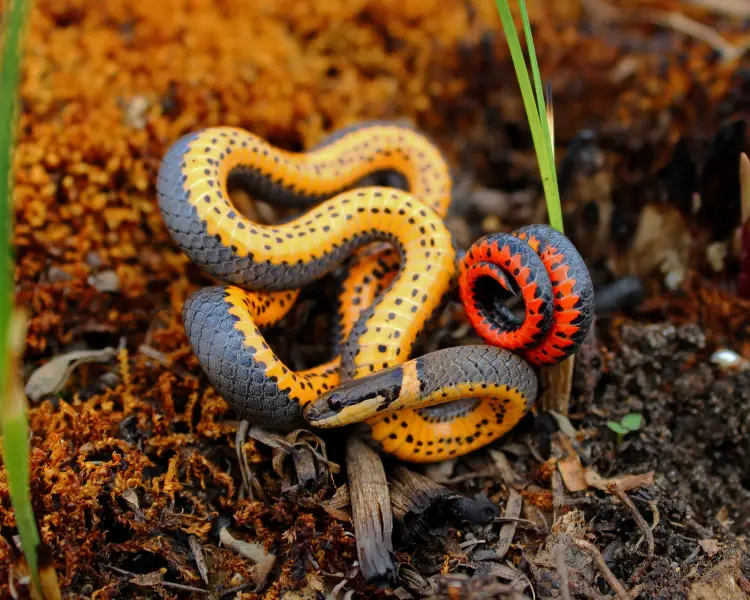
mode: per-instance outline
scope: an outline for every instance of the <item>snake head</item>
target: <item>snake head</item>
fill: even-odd
[[[345,382],[320,396],[305,408],[304,417],[313,426],[324,428],[338,427],[361,422],[379,415],[390,407],[399,396],[401,387],[402,371],[401,366],[395,366],[361,378]]]

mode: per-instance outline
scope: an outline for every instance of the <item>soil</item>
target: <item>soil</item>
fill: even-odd
[[[516,80],[493,3],[456,1],[402,3],[386,0],[274,3],[87,2],[36,2],[26,45],[15,193],[16,302],[30,312],[22,379],[73,351],[101,352],[31,399],[31,491],[44,551],[65,597],[356,598],[615,598],[620,585],[635,599],[750,598],[750,368],[750,302],[737,294],[741,216],[738,165],[746,140],[750,71],[743,55],[731,57],[674,24],[653,24],[658,11],[700,21],[740,48],[744,21],[714,7],[668,0],[619,3],[614,11],[602,2],[544,1],[530,8],[540,69],[551,79],[565,229],[590,266],[599,301],[594,331],[578,354],[568,417],[537,408],[503,439],[464,458],[428,467],[406,466],[444,486],[414,514],[396,520],[394,542],[397,582],[385,590],[366,582],[357,559],[357,539],[342,486],[347,480],[341,432],[297,432],[288,438],[253,430],[242,449],[259,486],[248,491],[236,450],[237,418],[207,382],[186,340],[179,311],[187,295],[212,282],[182,255],[166,234],[154,197],[156,172],[166,147],[182,133],[213,125],[237,124],[289,150],[305,150],[332,131],[361,119],[410,119],[441,144],[455,170],[456,193],[448,224],[461,248],[487,233],[545,220],[545,206]],[[289,318],[266,334],[273,348],[296,370],[328,359],[335,273],[305,290]],[[3,596],[28,597],[5,471],[0,476],[0,589]],[[455,301],[419,351],[478,341]],[[608,424],[634,412],[642,416],[641,428],[619,436]],[[383,456],[388,477],[397,477],[399,464]],[[736,360],[734,367],[717,359],[717,351]],[[619,482],[619,491],[601,483],[601,478]],[[281,216],[260,202],[266,216]]]

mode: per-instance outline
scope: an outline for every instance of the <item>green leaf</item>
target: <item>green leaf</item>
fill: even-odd
[[[626,429],[619,423],[612,421],[608,421],[607,426],[613,431],[618,434],[622,435],[626,435],[629,431]]]
[[[638,413],[631,413],[621,418],[621,425],[625,428],[630,431],[635,431],[641,428],[642,422],[642,415]]]

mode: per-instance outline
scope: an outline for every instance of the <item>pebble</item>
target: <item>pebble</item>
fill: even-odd
[[[730,349],[723,348],[716,351],[711,355],[711,362],[715,364],[723,370],[750,368],[750,361],[749,361],[736,352]]]

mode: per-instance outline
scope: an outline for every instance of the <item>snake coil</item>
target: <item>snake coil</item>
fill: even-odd
[[[241,129],[221,126],[185,135],[170,146],[160,166],[157,184],[159,208],[171,237],[198,266],[227,284],[200,289],[185,301],[183,318],[188,340],[212,384],[241,416],[260,426],[285,430],[307,424],[326,428],[366,421],[372,438],[385,451],[410,462],[429,462],[464,454],[503,436],[528,412],[538,392],[533,366],[555,364],[573,353],[589,331],[593,312],[593,289],[586,265],[568,239],[547,226],[527,226],[511,234],[491,234],[472,245],[460,261],[444,221],[451,199],[451,177],[445,158],[427,138],[410,127],[382,122],[365,122],[335,134],[307,153],[288,153]],[[279,322],[293,306],[300,289],[349,260],[339,299],[340,353],[329,362],[299,373],[284,365],[264,340],[261,329]],[[458,273],[460,294],[472,324],[490,345],[458,346],[410,359],[415,342],[432,315],[440,308]],[[231,202],[230,189],[238,185],[264,201],[307,209],[302,215],[284,224],[262,225],[240,214]],[[409,192],[382,186],[357,187],[364,177],[386,170],[398,171],[406,181]],[[520,321],[500,301],[517,293],[525,299],[526,317]]]

